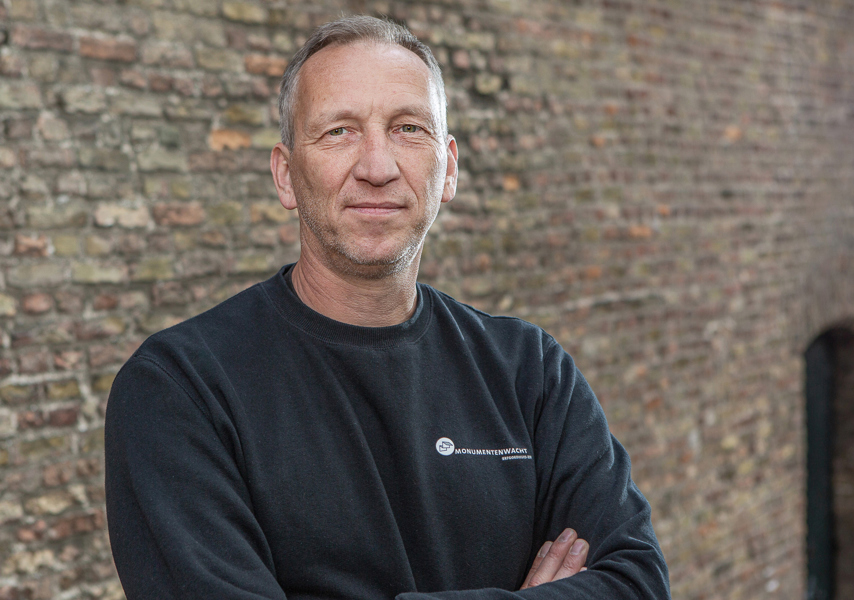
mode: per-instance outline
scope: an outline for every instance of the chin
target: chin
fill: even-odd
[[[380,279],[398,274],[408,269],[420,253],[421,243],[417,245],[408,245],[402,249],[386,253],[356,248],[342,249],[339,255],[346,271],[352,274],[369,279]]]

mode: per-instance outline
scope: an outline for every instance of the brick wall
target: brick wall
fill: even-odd
[[[452,130],[461,145],[460,194],[442,211],[425,248],[422,279],[488,311],[522,316],[548,328],[575,357],[601,399],[614,431],[633,455],[636,480],[653,505],[653,518],[671,570],[676,599],[802,598],[805,591],[802,350],[825,327],[854,312],[854,1],[626,0],[245,1],[211,0],[0,0],[0,598],[120,598],[104,533],[102,431],[106,395],[116,370],[146,336],[224,299],[298,256],[297,222],[278,206],[268,171],[269,148],[278,140],[274,98],[278,74],[312,27],[344,12],[386,13],[406,23],[433,48],[446,72]]]

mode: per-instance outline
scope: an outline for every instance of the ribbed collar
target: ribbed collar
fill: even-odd
[[[291,280],[291,274],[294,264],[285,265],[274,277],[261,284],[278,311],[286,321],[309,335],[330,343],[377,348],[385,348],[415,342],[424,334],[432,318],[432,298],[428,287],[417,283],[417,302],[415,312],[411,318],[401,324],[384,327],[365,327],[343,323],[329,318],[315,311],[302,302],[296,293]]]

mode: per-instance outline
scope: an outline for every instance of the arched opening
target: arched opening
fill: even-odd
[[[807,458],[807,500],[808,600],[833,600],[854,597],[854,516],[854,331],[840,327],[829,330],[817,338],[806,351]]]

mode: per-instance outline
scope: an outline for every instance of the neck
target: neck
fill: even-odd
[[[420,252],[410,266],[397,273],[375,279],[333,271],[318,261],[312,260],[305,255],[301,256],[293,268],[291,275],[293,286],[301,301],[317,312],[334,320],[348,324],[369,327],[379,327],[395,325],[404,322],[414,314],[417,301],[416,284]]]

